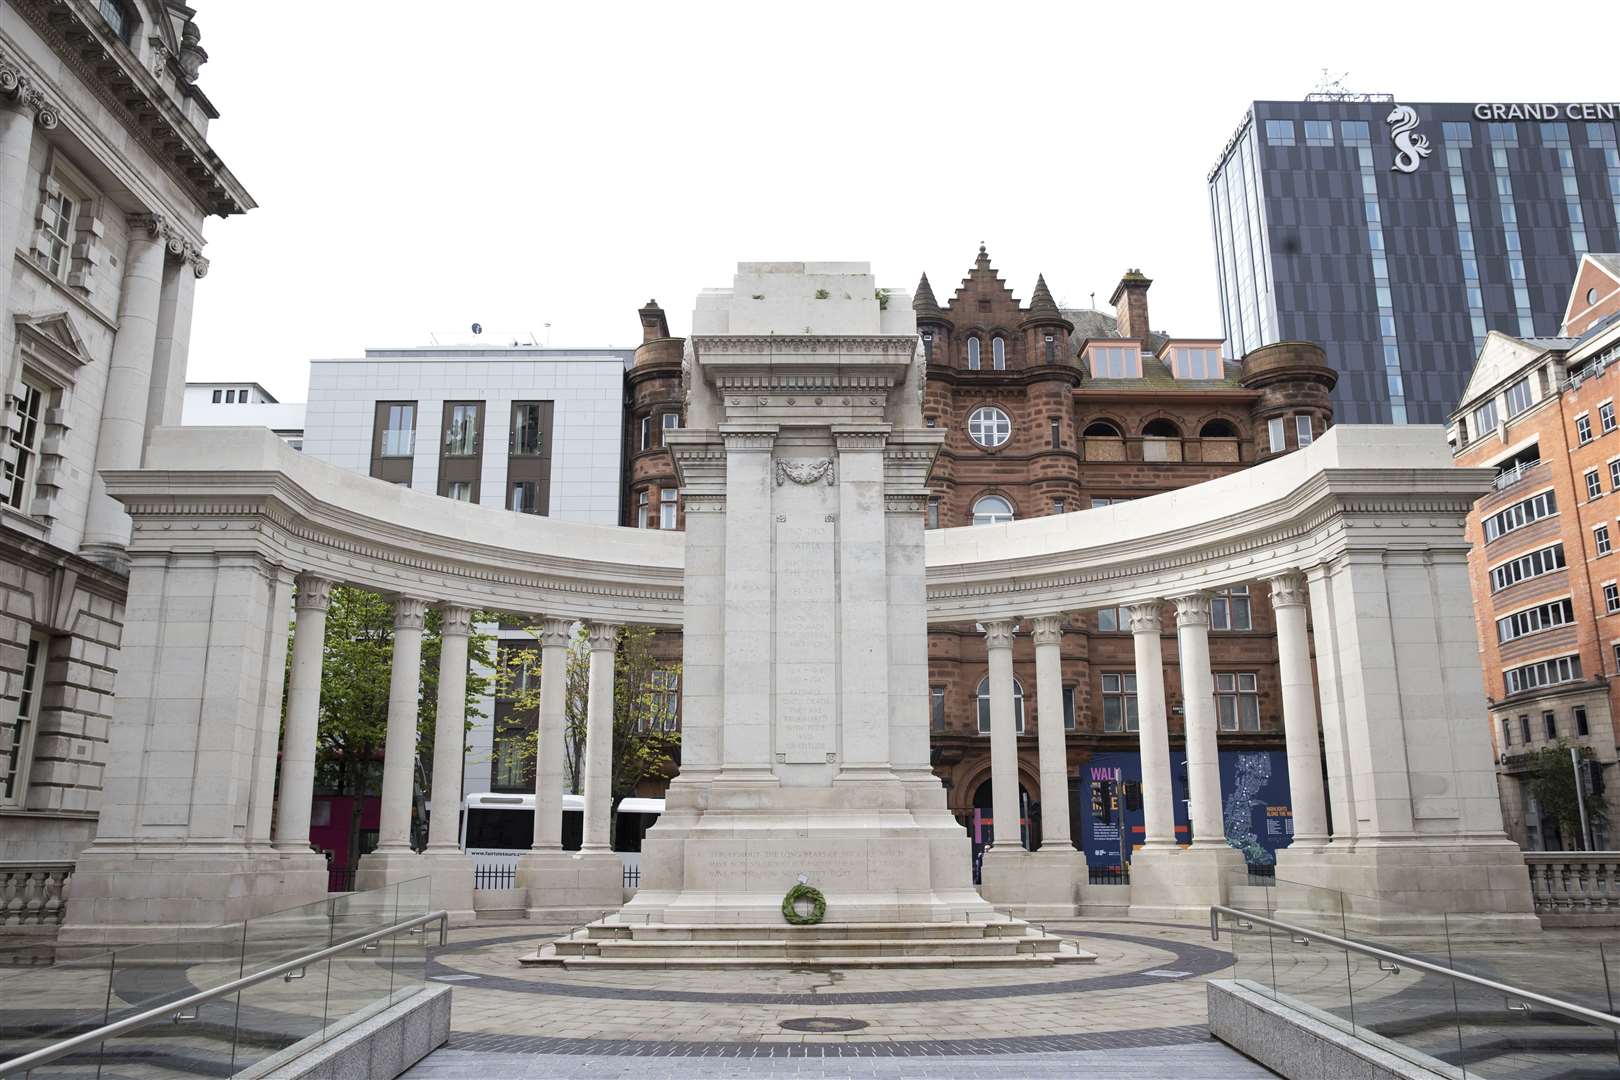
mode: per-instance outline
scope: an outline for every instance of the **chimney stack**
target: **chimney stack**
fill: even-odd
[[[643,344],[670,337],[668,323],[664,312],[654,298],[639,310],[639,314],[643,329]]]
[[[1149,347],[1150,327],[1147,300],[1147,292],[1153,282],[1134,267],[1125,273],[1111,296],[1110,301],[1115,307],[1117,332],[1121,338],[1135,339],[1141,343],[1145,349]]]

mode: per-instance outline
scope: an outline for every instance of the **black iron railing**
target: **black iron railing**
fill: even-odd
[[[505,866],[487,865],[475,867],[474,884],[475,890],[516,888],[516,866]]]
[[[1108,865],[1106,866],[1088,866],[1088,883],[1092,885],[1128,885],[1130,881],[1129,869],[1128,865],[1124,867]]]
[[[355,890],[356,868],[330,867],[328,873],[328,892],[350,892]]]
[[[622,880],[623,888],[639,888],[640,871],[638,866],[625,865]]]

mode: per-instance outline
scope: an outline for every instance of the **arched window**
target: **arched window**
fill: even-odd
[[[968,431],[971,439],[981,447],[994,448],[1004,445],[1010,438],[1010,416],[1000,409],[992,406],[984,406],[974,410],[970,415],[968,423]]]
[[[1181,433],[1174,423],[1165,419],[1158,419],[1148,423],[1143,429],[1142,433],[1145,437],[1164,438],[1179,438]]]
[[[1014,520],[1014,510],[1008,499],[998,495],[984,495],[973,504],[972,522],[974,526],[1003,524]]]
[[[1204,424],[1200,431],[1200,438],[1239,438],[1238,433],[1235,427],[1230,421],[1223,419],[1213,419]]]
[[[978,730],[980,734],[989,734],[991,730],[989,681],[987,676],[978,685],[977,696]],[[1013,697],[1015,728],[1016,733],[1024,734],[1024,693],[1020,682],[1015,678],[1013,682]]]
[[[992,369],[997,370],[1006,370],[1006,354],[1005,339],[1000,336],[992,337]]]
[[[967,365],[969,370],[981,370],[981,344],[979,338],[970,336],[967,340]]]
[[[1113,423],[1103,420],[1098,420],[1090,423],[1083,432],[1084,437],[1093,438],[1122,438],[1122,433]]]

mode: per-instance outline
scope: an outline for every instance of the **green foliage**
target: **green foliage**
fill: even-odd
[[[819,300],[823,300],[829,298],[830,294],[826,288],[816,289],[815,297]]]
[[[626,626],[618,630],[614,666],[612,801],[613,809],[644,780],[672,773],[678,754],[680,735],[673,727],[675,707],[654,683],[660,672],[678,680],[681,665],[657,660],[651,649],[656,631],[646,626]],[[540,683],[543,678],[538,648],[508,649],[500,651],[495,674],[496,694],[512,707],[496,739],[517,741],[516,753],[527,768],[532,768],[537,758]],[[587,629],[581,624],[569,646],[565,678],[564,784],[567,792],[581,792],[587,727],[589,655]]]
[[[826,900],[824,894],[813,887],[802,882],[793,886],[784,897],[781,906],[781,911],[785,920],[792,925],[802,926],[819,924],[824,918],[826,911]],[[811,910],[807,913],[799,911],[797,905],[800,900],[808,901],[811,905]]]
[[[879,304],[881,310],[887,310],[890,299],[890,290],[883,288],[875,289],[874,295]]]
[[[1580,806],[1576,788],[1577,778],[1571,762],[1569,746],[1561,739],[1555,747],[1546,747],[1532,754],[1528,787],[1543,816],[1554,819],[1567,843],[1572,840],[1577,849],[1584,849],[1586,841],[1581,829]],[[1601,825],[1607,817],[1603,798],[1585,798],[1585,810],[1592,825]],[[1592,755],[1589,748],[1581,748],[1581,757],[1584,761]]]

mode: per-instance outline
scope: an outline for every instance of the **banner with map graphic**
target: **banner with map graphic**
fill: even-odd
[[[1291,843],[1293,827],[1285,751],[1232,750],[1219,752],[1224,826],[1228,844],[1241,851],[1250,865],[1274,864],[1276,850]],[[1129,752],[1106,752],[1094,754],[1071,781],[1071,818],[1089,866],[1103,868],[1120,866],[1122,847],[1128,860],[1129,850],[1143,841],[1146,820],[1137,799],[1135,810],[1128,785],[1140,785],[1141,775],[1139,755]],[[1177,843],[1191,842],[1183,750],[1171,753],[1171,774]]]

